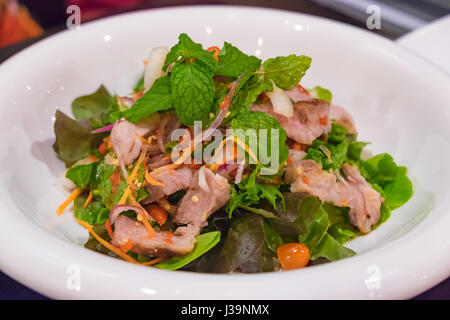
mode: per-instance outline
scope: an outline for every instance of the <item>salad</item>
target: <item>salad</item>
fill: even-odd
[[[75,99],[72,104],[73,119],[57,109],[54,126],[55,136],[54,151],[67,167],[60,179],[71,195],[57,208],[57,215],[63,214],[72,202],[75,220],[89,232],[86,248],[133,263],[162,269],[220,273],[237,272],[248,273],[295,269],[354,256],[355,252],[345,246],[348,241],[373,231],[390,217],[391,211],[405,204],[414,192],[405,167],[398,166],[387,152],[372,156],[363,148],[369,143],[358,140],[354,119],[345,109],[332,103],[332,92],[319,86],[307,90],[300,83],[311,63],[311,57],[293,54],[262,60],[241,51],[226,41],[222,48],[212,47],[205,49],[185,34],[180,34],[177,44],[171,48],[163,47],[154,48],[144,63],[144,73],[129,96],[113,95],[102,85],[93,93]]]

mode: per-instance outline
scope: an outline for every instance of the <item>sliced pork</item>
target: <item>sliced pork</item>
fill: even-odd
[[[150,173],[150,176],[157,181],[162,183],[162,186],[156,185],[147,185],[147,190],[150,194],[148,198],[144,200],[144,203],[148,203],[156,201],[177,191],[187,189],[190,185],[193,175],[192,169],[186,166],[175,168],[170,168],[170,167],[158,169],[154,174]]]
[[[318,197],[322,202],[330,202],[337,206],[350,208],[349,214],[351,223],[360,229],[360,231],[366,233],[371,230],[371,226],[377,223],[380,217],[380,211],[381,205],[384,200],[378,192],[374,190],[371,186],[360,174],[358,169],[348,164],[343,164],[343,171],[345,178],[341,177],[339,173],[336,175],[332,173],[322,170],[322,166],[313,160],[302,160],[298,161],[293,161],[288,167],[285,174],[286,182],[291,183],[291,192],[305,192]]]
[[[154,156],[150,158],[147,164],[147,166],[151,171],[163,166],[167,165],[171,163],[172,163],[170,155],[163,153]]]
[[[126,165],[132,164],[135,159],[139,156],[141,149],[142,143],[136,134],[136,127],[131,123],[124,119],[121,119],[115,123],[111,132],[111,141],[113,149],[119,160],[123,162]]]
[[[193,250],[196,242],[195,236],[200,233],[200,228],[192,226],[180,227],[173,233],[162,231],[155,232],[155,236],[149,240],[148,235],[148,231],[142,223],[137,222],[132,219],[122,215],[115,220],[115,229],[113,235],[112,244],[117,246],[126,243],[131,237],[132,243],[131,251],[152,256],[163,256],[167,255],[174,256],[181,256],[186,254]]]
[[[164,231],[156,231],[154,237],[149,239],[147,230],[143,224],[122,215],[115,219],[115,228],[112,241],[113,245],[122,245],[130,239],[132,240],[132,246],[131,250],[136,253],[147,254],[151,256],[182,256],[192,251],[196,243],[196,236],[200,234],[202,228],[205,226],[207,218],[221,207],[225,205],[229,198],[230,194],[230,187],[227,180],[221,176],[213,173],[210,169],[202,167],[194,174],[188,191],[181,201],[180,205],[172,222],[185,225],[186,226],[180,226],[172,233]]]
[[[176,223],[185,224],[191,224],[203,227],[208,217],[213,213],[226,204],[230,196],[230,186],[227,179],[218,174],[214,174],[211,170],[204,167],[202,167],[195,173],[188,191],[181,201],[173,221]]]
[[[336,123],[345,127],[346,127],[349,133],[357,133],[354,120],[352,116],[343,108],[339,106],[333,105],[331,105],[330,115],[330,119],[335,120]]]
[[[330,106],[328,102],[319,99],[311,98],[310,99],[298,101],[294,105],[294,116],[289,118],[274,112],[272,105],[269,103],[262,107],[255,105],[252,108],[253,111],[262,111],[276,118],[285,130],[288,137],[301,144],[309,145],[317,138],[324,134],[327,134],[331,128],[331,124],[329,120]]]

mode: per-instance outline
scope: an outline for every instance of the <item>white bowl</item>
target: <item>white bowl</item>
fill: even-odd
[[[80,29],[57,34],[26,49],[0,66],[0,134],[2,141],[0,156],[0,220],[2,224],[0,235],[0,266],[3,271],[28,286],[52,298],[102,298],[265,299],[334,298],[338,299],[403,298],[413,297],[448,277],[450,273],[449,199],[450,189],[450,128],[450,79],[443,72],[388,40],[344,24],[306,15],[265,9],[213,6],[196,6],[145,11],[122,15],[83,25]],[[294,271],[259,274],[207,274],[165,271],[131,264],[84,249],[82,245],[88,233],[76,223],[70,213],[58,218],[54,211],[67,195],[59,183],[58,175],[64,168],[63,163],[57,159],[51,147],[54,139],[53,118],[56,108],[69,113],[71,101],[76,97],[93,91],[103,82],[112,93],[128,94],[143,70],[143,61],[153,46],[174,45],[180,32],[185,32],[207,47],[228,41],[247,52],[264,58],[294,53],[310,55],[314,61],[303,82],[307,88],[318,84],[333,91],[335,102],[344,106],[354,115],[362,140],[371,141],[370,151],[391,153],[398,163],[407,166],[414,184],[415,194],[405,206],[393,212],[392,217],[375,231],[349,244],[359,255],[336,262]]]
[[[411,50],[435,64],[450,74],[450,14],[449,14],[427,25],[407,34],[396,40],[398,44]]]

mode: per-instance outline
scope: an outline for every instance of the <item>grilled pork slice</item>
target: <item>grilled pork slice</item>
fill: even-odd
[[[188,192],[183,198],[172,222],[187,225],[178,227],[174,233],[163,231],[157,231],[152,239],[148,239],[148,233],[144,225],[125,216],[119,216],[115,221],[115,230],[113,236],[113,245],[121,245],[127,242],[131,237],[133,252],[157,256],[167,255],[174,256],[182,256],[192,251],[196,243],[196,237],[204,226],[209,215],[225,205],[229,198],[230,194],[230,187],[227,180],[221,176],[215,174],[209,169],[202,167],[194,174]]]
[[[174,169],[168,166],[169,167],[163,167],[154,173],[150,173],[151,177],[162,184],[161,186],[157,185],[147,185],[147,190],[150,194],[148,198],[144,200],[144,203],[148,203],[156,201],[177,191],[187,189],[190,185],[193,175],[193,171],[188,167],[179,167]]]
[[[331,125],[329,120],[330,106],[328,102],[319,99],[311,98],[307,100],[300,100],[294,104],[294,116],[289,118],[274,112],[271,102],[262,107],[253,104],[252,110],[264,112],[276,118],[284,129],[288,137],[299,143],[309,145],[317,138],[324,134],[326,134],[331,130]]]
[[[132,240],[132,246],[131,251],[152,256],[163,256],[167,255],[174,256],[182,256],[193,250],[196,240],[195,236],[199,234],[200,228],[193,226],[180,227],[173,233],[162,231],[155,232],[155,236],[149,240],[148,236],[148,232],[144,225],[122,215],[117,218],[115,222],[115,229],[113,235],[112,244],[117,246],[122,245],[130,239]]]
[[[204,167],[201,167],[194,175],[187,193],[182,199],[173,221],[176,223],[185,224],[191,224],[203,227],[208,217],[213,213],[226,204],[230,196],[230,186],[227,179],[218,174],[214,174],[211,170]]]
[[[343,108],[339,106],[333,105],[331,105],[330,118],[330,119],[335,120],[336,123],[343,126],[347,128],[349,133],[357,133],[354,120],[352,116]]]
[[[293,161],[287,168],[285,177],[287,182],[291,184],[291,192],[306,192],[317,197],[324,202],[330,202],[337,206],[350,208],[349,214],[351,223],[365,233],[371,231],[371,226],[377,223],[380,217],[380,211],[381,205],[384,200],[378,192],[374,190],[371,186],[360,174],[357,168],[347,164],[343,164],[343,171],[345,179],[338,174],[337,178],[333,173],[322,170],[322,166],[313,160],[302,160],[298,161]]]
[[[120,160],[126,165],[131,164],[139,155],[142,147],[142,143],[136,134],[136,128],[133,124],[129,122],[124,119],[121,119],[115,123],[111,132],[111,141],[113,149],[119,160]]]

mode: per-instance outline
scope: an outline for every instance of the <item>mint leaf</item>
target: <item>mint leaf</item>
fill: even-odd
[[[312,97],[320,99],[328,102],[331,103],[332,99],[332,93],[328,90],[319,86],[317,86],[311,89],[307,89],[307,90],[310,94]]]
[[[239,77],[243,72],[248,70],[253,71],[259,68],[261,64],[261,60],[254,56],[249,56],[244,53],[237,48],[233,46],[229,43],[225,42],[224,46],[218,56],[219,60],[218,63],[218,67],[215,73],[217,75],[227,76],[234,77]]]
[[[108,124],[108,116],[110,105],[114,103],[114,99],[103,85],[101,85],[96,92],[89,95],[82,96],[75,99],[72,103],[72,112],[76,120],[80,121],[86,119],[88,119],[91,125],[94,129],[102,127]]]
[[[183,257],[174,257],[159,263],[160,264],[154,265],[158,268],[168,270],[175,270],[180,268],[186,265],[199,257],[214,247],[220,240],[221,231],[213,231],[196,236],[197,242],[195,248],[188,254]]]
[[[142,91],[146,90],[145,89],[144,84],[144,75],[142,75],[139,79],[134,88],[133,91],[135,93]]]
[[[273,80],[275,82],[276,86],[282,89],[287,90],[293,89],[300,81],[310,66],[311,62],[311,58],[306,56],[298,56],[293,54],[285,57],[283,56],[266,60],[263,64],[265,78]]]
[[[168,76],[157,78],[151,88],[139,99],[135,102],[131,108],[124,111],[122,114],[127,120],[134,123],[158,111],[166,110],[171,108],[173,104],[173,100],[170,85],[170,81]]]
[[[217,67],[216,61],[213,57],[213,53],[207,51],[203,49],[201,44],[195,43],[187,34],[183,33],[179,35],[179,41],[176,45],[172,47],[167,56],[165,62],[163,66],[163,70],[166,71],[168,66],[172,63],[180,61],[187,60],[194,58],[201,62],[204,66],[209,72],[213,72]]]
[[[196,61],[190,64],[178,63],[172,68],[170,80],[175,109],[176,114],[181,122],[186,125],[193,125],[195,121],[203,121],[209,119],[209,113],[213,111],[213,101],[215,94],[215,86],[211,73],[204,69],[201,64]]]
[[[289,149],[285,143],[286,139],[286,133],[278,121],[274,117],[262,112],[257,111],[255,112],[240,112],[231,122],[231,127],[233,130],[233,134],[248,145],[257,156],[262,166],[266,167],[276,165],[276,163],[273,163],[273,158],[277,156],[278,165],[282,165],[288,158]],[[272,150],[272,144],[278,148]],[[277,138],[277,141],[272,141],[273,138]],[[255,146],[258,150],[254,150]],[[273,151],[275,153],[272,158]]]

